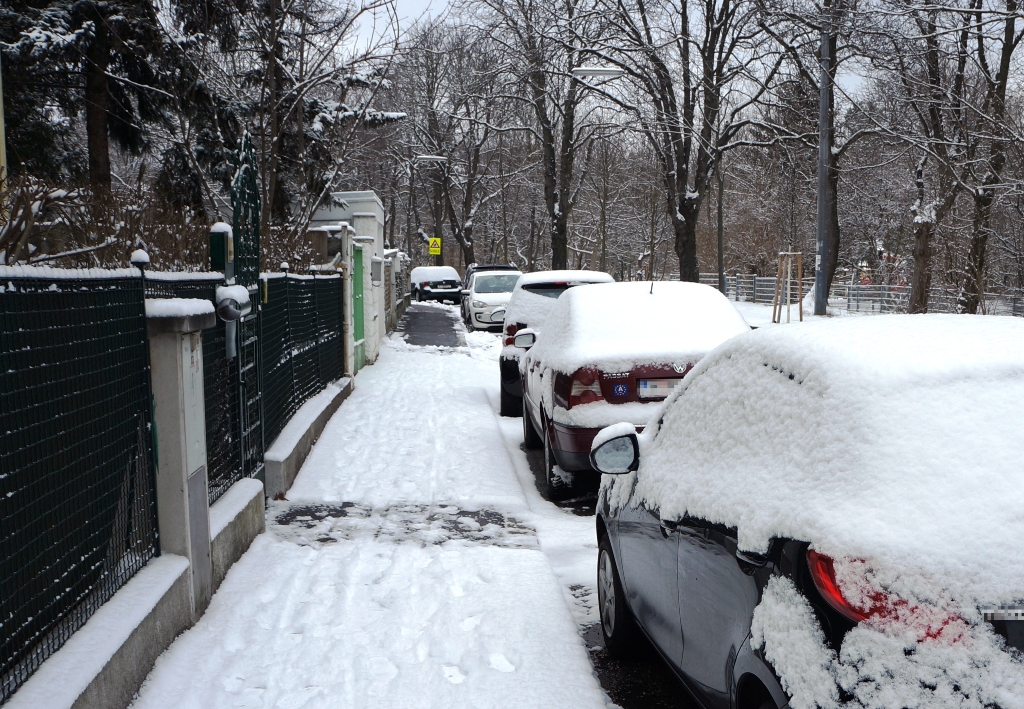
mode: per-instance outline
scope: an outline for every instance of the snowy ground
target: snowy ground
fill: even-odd
[[[378,363],[359,372],[354,392],[329,423],[286,498],[267,509],[268,528],[230,572],[203,618],[160,658],[134,705],[135,709],[247,707],[301,709],[348,707],[607,707],[609,703],[594,674],[578,628],[596,622],[594,583],[596,544],[592,517],[577,516],[542,499],[523,450],[521,420],[498,417],[498,337],[488,333],[465,333],[466,347],[412,347],[396,336],[383,347]]]

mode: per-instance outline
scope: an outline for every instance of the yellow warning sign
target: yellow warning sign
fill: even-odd
[[[429,238],[429,255],[441,255],[441,238]]]

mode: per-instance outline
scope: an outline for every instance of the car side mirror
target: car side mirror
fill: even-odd
[[[461,295],[464,296],[469,296],[471,295],[471,291],[467,289],[463,289],[461,292]]]
[[[603,442],[592,450],[590,456],[591,463],[594,468],[603,474],[618,475],[636,471],[639,465],[639,445],[635,432],[613,438]]]
[[[505,314],[507,309],[501,308],[493,310],[490,316],[490,322],[493,324],[500,324],[504,322]]]
[[[528,332],[524,333],[518,334],[514,337],[513,343],[515,347],[526,349],[532,348],[536,341],[536,335],[532,332]]]

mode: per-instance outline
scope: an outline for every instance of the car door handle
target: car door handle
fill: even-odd
[[[735,553],[736,558],[741,570],[748,575],[753,573],[756,569],[765,567],[768,562],[767,556],[751,552],[745,552],[737,549]]]

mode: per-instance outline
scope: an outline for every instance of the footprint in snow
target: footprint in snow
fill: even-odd
[[[511,664],[503,654],[499,653],[492,653],[490,656],[490,665],[493,669],[506,673],[515,671],[515,667]]]
[[[466,678],[466,677],[457,666],[443,666],[442,668],[445,678],[450,682],[454,684],[461,684]]]

